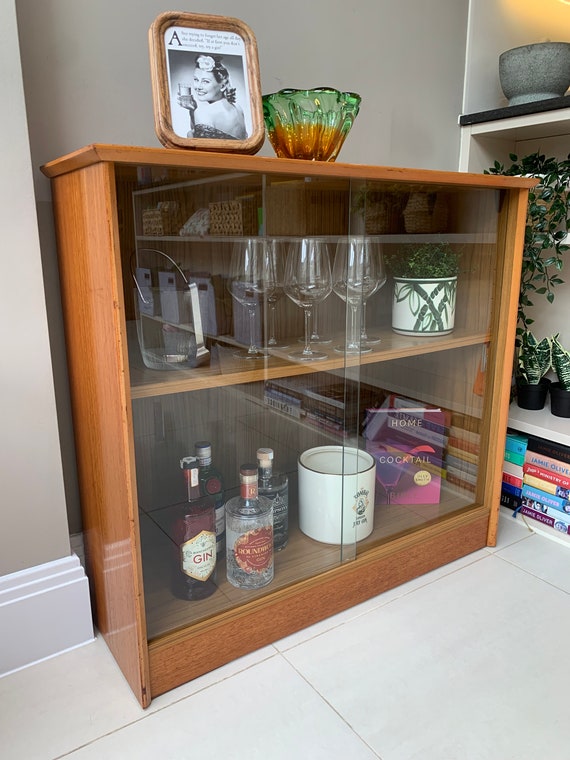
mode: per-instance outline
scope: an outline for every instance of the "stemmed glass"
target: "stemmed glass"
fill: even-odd
[[[255,345],[255,331],[257,310],[262,298],[266,292],[269,268],[268,263],[268,247],[265,238],[246,238],[235,242],[233,247],[230,265],[228,288],[233,298],[247,309],[249,318],[249,349],[235,352],[234,357],[242,359],[263,359],[267,357],[267,353]]]
[[[386,281],[386,277],[380,248],[377,242],[365,236],[351,236],[338,241],[333,269],[333,291],[348,304],[350,311],[350,321],[346,344],[335,346],[335,351],[350,354],[357,354],[371,351],[370,346],[362,343],[360,318],[365,301]]]
[[[269,337],[267,341],[267,347],[281,349],[287,348],[289,346],[278,341],[275,335],[275,321],[277,304],[282,297],[284,293],[285,264],[290,242],[287,238],[274,238],[268,241],[267,260],[268,269],[267,276],[266,299],[269,306]]]
[[[286,264],[285,275],[285,294],[304,310],[305,342],[304,348],[289,353],[290,358],[302,361],[319,360],[327,358],[327,354],[320,351],[314,351],[311,347],[311,316],[314,306],[324,300],[330,293],[332,289],[331,270],[327,242],[321,238],[304,238],[291,242]]]
[[[361,331],[361,345],[367,346],[377,344],[381,342],[381,337],[375,334],[367,335],[366,314],[367,300],[376,292],[384,286],[387,280],[387,274],[382,255],[381,244],[378,239],[372,238],[368,238],[367,246],[369,245],[377,258],[378,278],[378,284],[375,290],[367,296],[364,297],[362,308]]]
[[[380,445],[375,457],[376,461],[376,476],[381,484],[384,488],[386,495],[386,503],[391,504],[398,485],[401,478],[404,473],[404,465],[393,461],[394,457],[390,455],[388,451],[385,447]]]

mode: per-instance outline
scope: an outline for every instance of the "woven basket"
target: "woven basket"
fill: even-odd
[[[403,223],[402,215],[408,195],[392,193],[384,193],[380,199],[371,201],[367,203],[364,215],[365,231],[368,234],[394,234],[402,231]]]
[[[409,198],[408,202],[403,213],[405,226],[405,231],[409,233],[439,233],[447,231],[448,217],[448,207],[446,198],[440,194],[423,192],[421,193],[412,193]]]

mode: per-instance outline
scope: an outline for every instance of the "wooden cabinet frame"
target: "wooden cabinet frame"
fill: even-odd
[[[503,444],[507,421],[518,290],[528,188],[534,183],[527,179],[288,160],[94,144],[42,167],[52,181],[80,486],[88,568],[95,600],[96,622],[141,704],[146,707],[153,697],[236,658],[386,590],[496,541]],[[221,172],[277,173],[281,175],[367,179],[410,184],[499,189],[501,202],[497,245],[501,253],[494,283],[492,318],[488,336],[491,347],[486,375],[486,402],[483,415],[479,483],[472,505],[417,530],[376,545],[339,566],[246,603],[213,618],[148,641],[145,618],[129,367],[123,291],[124,255],[120,248],[115,177],[116,168],[124,165],[195,167]],[[450,348],[461,346],[461,334],[447,336]],[[249,369],[242,382],[263,379]],[[209,387],[207,379],[196,387]]]

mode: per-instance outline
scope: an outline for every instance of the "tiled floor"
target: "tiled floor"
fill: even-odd
[[[73,760],[196,760],[201,757],[234,760],[373,760],[567,760],[570,756],[568,733],[568,697],[570,678],[570,548],[533,532],[509,515],[502,515],[498,548],[480,551],[224,667],[153,701],[146,711],[140,709],[100,636],[94,643],[0,679],[0,757],[4,760],[52,760],[63,757]]]

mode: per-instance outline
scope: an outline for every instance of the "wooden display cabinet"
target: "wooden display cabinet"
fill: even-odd
[[[88,569],[95,599],[96,622],[141,704],[147,707],[151,698],[244,654],[495,541],[527,193],[532,181],[526,179],[117,146],[92,145],[42,167],[52,181]],[[240,361],[233,354],[243,341],[239,314],[226,291],[231,246],[243,235],[326,237],[332,258],[336,241],[347,234],[367,234],[361,200],[368,189],[370,202],[383,199],[390,208],[380,239],[385,250],[417,240],[448,241],[463,254],[454,332],[438,338],[396,335],[390,328],[390,282],[368,301],[367,328],[382,337],[370,352],[350,357],[325,344],[325,361],[292,362],[287,349],[272,350],[267,361]],[[464,478],[443,477],[439,504],[383,504],[378,481],[373,532],[365,539],[336,546],[317,542],[299,531],[297,516],[297,457],[306,448],[332,443],[363,447],[362,423],[366,408],[380,403],[391,392],[447,409],[453,426],[480,440],[480,453]],[[171,551],[167,515],[172,504],[183,499],[179,461],[201,438],[212,441],[214,460],[223,473],[228,497],[236,493],[240,463],[254,459],[258,445],[275,448],[275,466],[290,477],[290,537],[288,546],[276,555],[275,581],[261,591],[238,590],[226,582],[223,558],[219,563],[217,593],[199,603],[176,600],[168,588]],[[150,369],[141,358],[150,341],[147,321],[161,325],[161,313],[141,314],[133,279],[149,249],[164,254],[198,284],[208,360],[198,367]],[[414,191],[446,199],[445,231],[407,232],[401,210]],[[319,329],[343,338],[346,320],[345,303],[332,293],[319,308]],[[291,346],[302,333],[301,310],[285,296],[278,304],[278,330]],[[293,382],[302,401],[275,409],[269,402],[268,383]],[[212,227],[178,234],[188,220],[203,217],[207,209]],[[257,325],[262,342],[268,337],[265,317]],[[303,404],[316,396],[326,408]],[[336,403],[337,417],[325,412]]]

